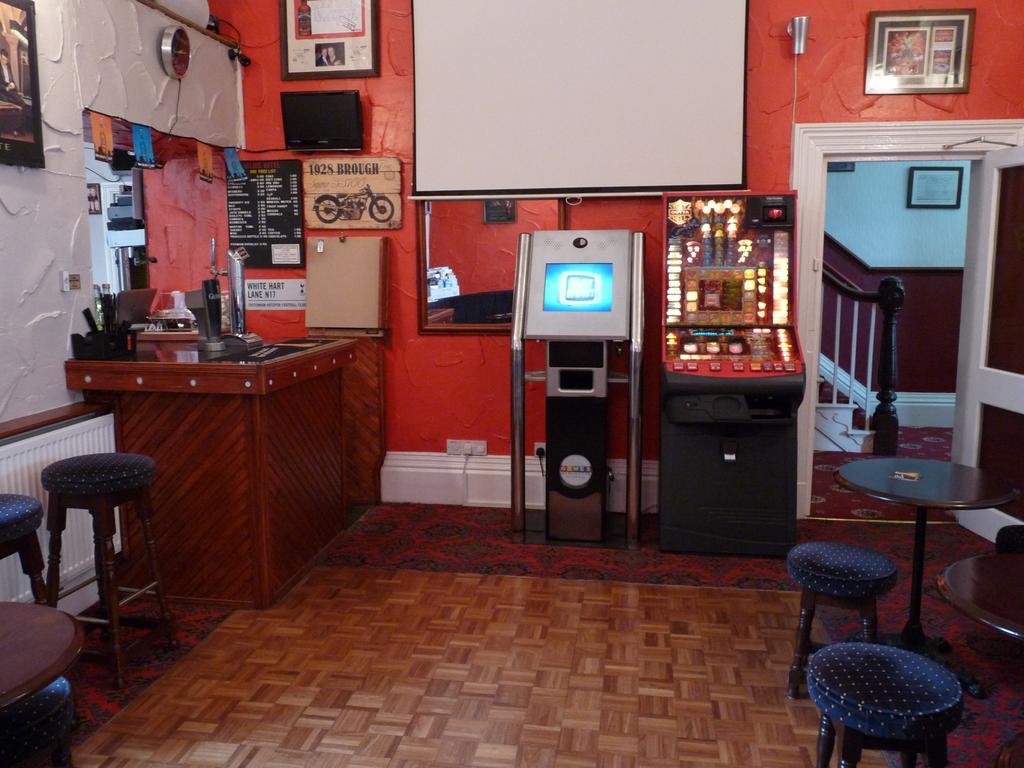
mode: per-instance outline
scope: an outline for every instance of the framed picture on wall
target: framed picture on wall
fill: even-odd
[[[34,7],[31,0],[0,0],[0,163],[36,167],[44,167],[35,29]]]
[[[491,199],[483,201],[484,223],[508,223],[515,222],[516,218],[516,201],[513,199]]]
[[[911,167],[908,173],[907,208],[960,209],[963,178],[963,167]]]
[[[281,79],[315,79],[375,76],[379,74],[378,51],[378,0],[280,0],[281,16]]]
[[[970,69],[975,9],[936,11],[878,11],[869,13],[865,94],[964,93],[969,90]]]

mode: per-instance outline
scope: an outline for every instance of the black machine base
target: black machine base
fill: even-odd
[[[708,392],[708,382],[697,377],[678,377],[664,372],[661,429],[659,501],[660,520],[659,545],[663,551],[784,556],[796,541],[796,469],[797,435],[796,414],[803,392],[803,375],[763,382],[756,380],[732,383],[737,389],[725,390],[726,382],[710,382],[721,391]]]

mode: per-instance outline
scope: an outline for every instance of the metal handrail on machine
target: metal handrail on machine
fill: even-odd
[[[635,549],[639,543],[640,502],[642,461],[642,367],[644,320],[644,234],[633,232],[630,256],[632,279],[630,291],[629,345],[628,400],[626,496],[627,545]],[[524,233],[519,236],[517,253],[510,337],[511,366],[511,503],[513,532],[525,531],[525,380],[544,380],[543,372],[526,372],[524,338],[526,302],[531,251],[531,235]],[[618,383],[618,378],[610,378],[610,383]]]

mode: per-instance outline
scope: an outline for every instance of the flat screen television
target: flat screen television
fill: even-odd
[[[280,95],[286,148],[297,151],[311,151],[330,150],[357,151],[363,149],[363,134],[360,96],[358,91],[284,92]]]

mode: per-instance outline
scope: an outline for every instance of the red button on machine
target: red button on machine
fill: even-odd
[[[686,366],[687,370],[693,372],[698,370],[698,363],[695,361],[689,361]]]
[[[721,362],[710,362],[709,367],[712,372],[717,372],[721,371]]]

